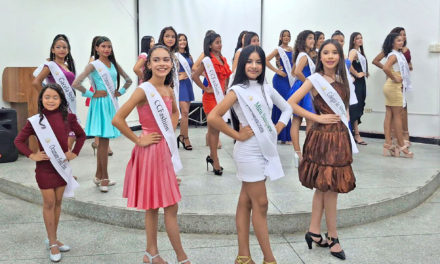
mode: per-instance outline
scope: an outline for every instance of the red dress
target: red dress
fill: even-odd
[[[86,138],[85,132],[78,123],[76,115],[69,113],[66,122],[63,119],[62,113],[58,110],[50,111],[43,108],[43,113],[46,117],[64,153],[68,151],[68,141],[69,131],[74,131],[76,138],[76,142],[72,152],[78,155],[83,145]],[[51,189],[66,185],[66,183],[62,177],[58,173],[49,160],[36,162],[36,180],[40,189]],[[26,124],[15,139],[14,142],[18,150],[23,154],[28,157],[33,153],[26,144],[27,139],[32,135],[36,135],[31,123],[28,120]],[[39,141],[39,147],[40,151],[44,151],[44,150]]]
[[[223,90],[224,93],[226,88],[225,86],[226,84],[226,80],[231,74],[232,73],[225,57],[221,56],[221,60],[223,61],[223,65],[219,62],[215,56],[211,52],[210,56],[218,78],[221,86]],[[207,114],[214,108],[217,104],[214,93],[210,93],[204,92],[203,95],[202,100],[204,112]],[[212,86],[209,80],[208,78],[208,80],[209,86],[213,87]],[[207,76],[206,71],[205,72],[205,76]]]

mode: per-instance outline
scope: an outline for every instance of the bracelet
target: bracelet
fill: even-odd
[[[94,94],[92,91],[88,90],[84,93],[82,93],[82,95],[83,97],[92,98]]]
[[[126,93],[126,88],[122,87],[124,88],[122,88],[118,90],[121,96],[122,95]]]

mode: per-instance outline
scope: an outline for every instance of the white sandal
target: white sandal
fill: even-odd
[[[153,264],[153,259],[158,257],[161,255],[157,254],[154,256],[153,256],[146,251],[145,250],[145,254],[144,255],[148,258],[149,262],[148,264]],[[145,264],[146,264],[146,262],[142,262]],[[166,262],[167,264],[169,263],[167,262]]]
[[[179,262],[177,263],[179,264],[184,264],[191,261],[188,259],[187,259]]]
[[[53,262],[58,262],[60,261],[62,256],[61,257],[61,252],[60,252],[56,254],[52,254],[50,249],[55,247],[59,248],[58,244],[54,244],[49,246],[49,259]]]

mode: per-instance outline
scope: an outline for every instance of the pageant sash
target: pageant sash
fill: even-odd
[[[183,168],[175,140],[175,136],[170,114],[167,109],[166,105],[161,96],[154,86],[148,82],[143,82],[139,87],[143,89],[156,122],[158,125],[167,143],[169,149],[172,156],[172,161],[175,173],[179,171]]]
[[[409,66],[402,52],[396,51],[397,50],[392,50],[387,57],[387,58],[392,55],[395,55],[398,63],[400,72],[402,78],[402,82],[403,90],[402,88],[403,98],[403,107],[406,107],[406,92],[408,91],[412,91],[412,86],[410,78],[410,73]]]
[[[192,83],[192,77],[191,79],[192,72],[191,68],[188,62],[184,56],[177,52],[176,55],[179,61],[188,77],[191,81]]]
[[[56,83],[61,86],[67,100],[69,109],[71,113],[76,114],[76,96],[67,79],[65,75],[58,65],[54,61],[50,61],[44,64],[48,66],[48,67]]]
[[[224,94],[219,80],[213,64],[211,58],[207,56],[207,57],[203,58],[202,62],[203,62],[206,72],[206,76],[208,79],[213,89],[215,97],[217,104],[219,104],[224,98]],[[229,120],[229,110],[223,117],[223,118],[226,122],[228,118]]]
[[[362,70],[365,74],[365,78],[367,78],[367,63],[366,59],[364,55],[362,55],[362,53],[355,49],[356,53],[357,51],[357,56],[361,66]]]
[[[177,107],[179,114],[179,120],[181,117],[179,100],[180,96],[179,87],[180,89],[179,75],[178,77],[179,71],[179,65],[178,60],[174,57],[173,59],[172,57],[174,67],[173,78],[173,85],[174,83],[173,89],[177,106]]]
[[[292,69],[290,60],[285,51],[282,47],[279,46],[277,49],[280,57],[282,61],[289,81],[290,87],[292,87],[295,81],[295,79],[292,75],[291,73]]]
[[[44,119],[39,124],[40,117],[38,113],[28,119],[32,126],[38,139],[50,161],[53,166],[67,184],[63,196],[66,197],[74,197],[74,191],[79,185],[77,181],[73,178],[72,174],[72,170],[60,145],[48,121],[43,114]]]
[[[285,176],[277,149],[277,134],[276,129],[271,119],[271,111],[265,98],[270,98],[267,91],[271,87],[268,85],[263,85],[261,94],[256,94],[251,92],[246,88],[236,85],[230,88],[237,94],[237,98],[245,117],[253,131],[263,155],[268,161],[264,174],[269,176],[273,181]]]
[[[336,115],[338,115],[345,126],[347,127],[350,138],[353,153],[358,153],[358,150],[352,134],[349,127],[346,109],[344,103],[341,98],[337,92],[326,79],[319,74],[315,73],[308,77],[308,78],[312,83],[314,87],[326,103]]]
[[[350,91],[349,100],[349,105],[354,105],[358,103],[357,96],[356,98],[355,90],[354,79],[350,73],[348,68],[344,61],[345,68]]]
[[[107,67],[103,62],[98,59],[91,62],[90,62],[95,68],[102,80],[107,90],[107,92],[110,96],[116,111],[119,109],[119,105],[116,99],[115,95],[116,89],[114,85],[113,80]],[[114,65],[115,68],[118,65]]]
[[[295,63],[297,65],[302,57],[305,56],[307,57],[308,63],[310,70],[311,74],[313,74],[314,73],[316,68],[315,64],[309,55],[305,52],[300,52],[298,55],[298,56]]]

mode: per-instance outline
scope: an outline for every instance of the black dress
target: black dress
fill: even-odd
[[[361,122],[361,116],[363,115],[364,111],[366,95],[366,84],[365,77],[359,78],[353,76],[355,80],[354,82],[355,88],[355,92],[358,102],[358,103],[354,105],[350,105],[349,109],[350,117],[350,121],[353,127],[354,122],[357,121],[359,125]],[[358,60],[354,61],[353,61],[352,65],[357,72],[363,72],[362,69],[360,62]]]

